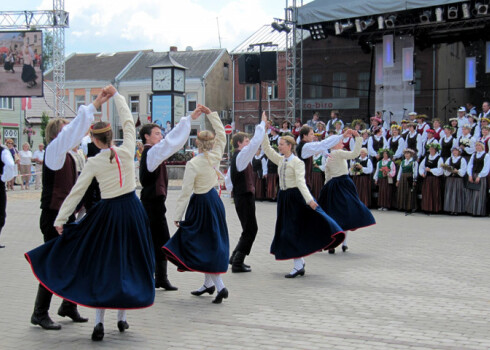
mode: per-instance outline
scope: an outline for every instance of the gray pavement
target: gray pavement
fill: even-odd
[[[408,217],[398,212],[374,212],[378,225],[349,234],[349,252],[332,254],[318,253],[306,258],[306,276],[290,280],[283,277],[291,268],[292,262],[276,262],[269,253],[275,220],[276,204],[266,202],[257,204],[259,233],[251,255],[246,261],[253,267],[253,273],[224,275],[223,279],[230,292],[229,298],[220,305],[211,304],[212,297],[193,297],[188,292],[202,285],[202,275],[198,273],[178,273],[173,267],[169,273],[171,282],[180,288],[177,292],[156,291],[155,306],[148,309],[128,312],[129,331],[121,334],[117,331],[115,310],[106,312],[106,336],[100,344],[90,341],[94,318],[94,310],[80,307],[81,314],[91,318],[88,324],[76,324],[55,315],[61,300],[54,296],[51,311],[52,318],[63,325],[62,331],[45,331],[29,323],[37,284],[22,253],[42,243],[42,237],[38,227],[39,213],[39,192],[8,192],[8,218],[0,240],[7,248],[0,250],[0,349],[214,349],[490,349],[489,317],[490,313],[490,266],[488,218],[413,215]],[[239,222],[230,199],[226,196],[225,201],[231,246],[236,245],[240,232]],[[172,215],[178,191],[170,191],[168,202],[169,219]]]
[[[42,82],[42,73],[38,65],[34,68],[38,77],[36,86],[32,88],[27,87],[27,84],[23,82],[21,78],[22,74],[22,65],[17,65],[14,67],[15,73],[5,71],[2,64],[0,67],[0,96],[41,96],[43,91]]]

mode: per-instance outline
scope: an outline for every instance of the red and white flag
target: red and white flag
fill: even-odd
[[[27,110],[32,108],[32,98],[30,97],[26,97],[28,98],[22,98],[22,110]]]

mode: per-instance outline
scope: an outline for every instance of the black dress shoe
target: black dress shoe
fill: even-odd
[[[174,291],[178,290],[178,288],[172,285],[168,279],[167,277],[161,279],[157,278],[155,280],[155,288],[162,288],[168,291]]]
[[[348,246],[344,245],[342,245],[342,251],[345,252],[348,250]]]
[[[117,326],[120,332],[124,332],[125,330],[129,328],[129,323],[128,325],[127,321],[118,321]]]
[[[229,263],[230,266],[231,264],[232,266],[233,262],[236,252],[232,252],[234,253],[230,256]],[[247,267],[245,268],[250,268],[250,265],[248,265],[244,263],[243,262],[243,266]]]
[[[207,293],[211,295],[215,292],[215,286],[207,287],[203,286],[206,288],[204,290],[200,291],[199,290],[193,291],[191,293],[192,295],[199,296],[205,293]]]
[[[232,267],[232,272],[234,273],[251,272],[251,268],[243,263],[246,256],[245,254],[239,251],[237,251],[234,256],[233,258]]]
[[[227,289],[225,288],[223,288],[217,295],[215,299],[211,302],[217,304],[223,303],[222,302],[222,300],[228,298],[228,294],[229,294]]]
[[[94,328],[91,338],[94,341],[102,341],[104,337],[104,327],[102,323],[98,323]]]
[[[0,248],[5,248],[5,246],[4,245],[0,245]]]
[[[335,254],[335,249],[329,249],[328,252],[330,254]]]
[[[49,316],[50,315],[46,315],[41,317],[34,314],[31,317],[31,323],[34,325],[38,325],[47,330],[59,330],[62,328],[60,324],[53,322]]]
[[[76,307],[68,307],[68,308],[61,305],[59,309],[58,310],[58,315],[62,317],[67,317],[71,318],[74,322],[79,323],[83,323],[88,321],[88,318],[81,317]]]
[[[285,274],[285,278],[294,278],[298,276],[298,275],[303,276],[304,276],[305,272],[304,264],[302,269],[298,270],[295,268],[294,267],[295,272],[294,273],[290,273],[286,275]]]

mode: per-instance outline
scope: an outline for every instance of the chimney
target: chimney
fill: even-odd
[[[177,46],[170,46],[170,52],[177,52],[178,50]]]

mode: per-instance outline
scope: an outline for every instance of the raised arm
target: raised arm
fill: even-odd
[[[244,170],[253,158],[261,144],[263,140],[265,133],[265,124],[267,117],[264,111],[262,118],[262,120],[260,124],[256,126],[254,135],[250,141],[250,143],[241,150],[237,157],[237,170],[240,172]]]
[[[354,159],[358,157],[359,157],[361,148],[362,148],[362,137],[356,137],[355,140],[355,144],[353,150],[351,151],[338,150],[336,153],[336,157],[339,157],[345,159]]]
[[[270,145],[269,140],[266,134],[265,134],[263,138],[262,144],[261,146],[268,159],[274,163],[274,164],[279,165],[279,164],[283,158],[283,156],[279,155]]]
[[[123,131],[123,142],[120,148],[126,149],[129,153],[134,153],[136,145],[136,132],[135,125],[132,114],[126,102],[126,100],[123,96],[116,92],[114,88],[112,87],[114,90],[114,98],[115,104],[119,118]]]
[[[301,157],[301,158],[306,159],[318,153],[323,153],[327,150],[338,144],[342,140],[343,136],[341,135],[333,135],[326,138],[322,141],[314,142],[310,142],[305,144],[302,149],[301,155],[297,155]]]
[[[222,123],[217,112],[211,112],[207,107],[201,106],[203,111],[206,115],[212,126],[215,132],[215,143],[212,151],[209,152],[209,156],[212,162],[219,162],[221,161],[226,144],[226,136],[224,128]]]

